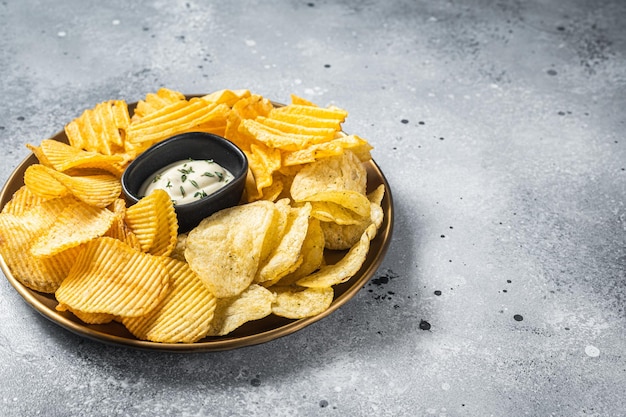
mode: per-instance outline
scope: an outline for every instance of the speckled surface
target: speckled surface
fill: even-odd
[[[335,1],[63,1],[3,0],[0,4],[0,142],[4,154],[0,172],[3,183],[28,152],[24,145],[50,136],[85,109],[112,97],[135,101],[163,86],[194,94],[226,88],[246,88],[282,102],[293,92],[323,105],[336,104],[350,111],[345,130],[366,137],[375,147],[373,155],[392,186],[397,221],[390,249],[376,276],[352,300],[331,316],[290,336],[260,345],[226,352],[183,354],[156,353],[109,346],[76,336],[47,321],[26,304],[5,279],[0,280],[0,413],[4,416],[552,416],[623,416],[626,412],[626,117],[626,4],[622,1]]]

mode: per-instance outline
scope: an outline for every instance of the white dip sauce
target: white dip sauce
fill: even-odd
[[[230,182],[234,177],[229,171],[211,160],[196,160],[189,159],[175,162],[163,168],[152,175],[143,183],[139,190],[139,196],[146,196],[156,189],[161,189],[166,191],[170,196],[175,205],[190,203],[201,199],[215,192]]]

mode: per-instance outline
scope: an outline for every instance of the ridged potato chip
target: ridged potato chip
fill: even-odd
[[[171,258],[163,258],[163,263],[170,275],[170,283],[168,292],[159,305],[147,314],[141,317],[123,318],[122,322],[133,335],[140,339],[166,343],[193,343],[204,337],[207,333],[214,314],[216,299],[197,276],[189,267],[187,263]]]
[[[12,195],[11,200],[8,201],[2,209],[2,213],[13,214],[19,215],[23,213],[28,209],[34,206],[41,204],[45,199],[31,192],[29,188],[23,185]]]
[[[106,155],[91,151],[86,151],[52,139],[44,139],[38,147],[31,145],[26,146],[33,151],[41,163],[60,172],[65,172],[71,169],[100,169],[113,174],[118,177],[122,176],[125,161],[123,155]]]
[[[71,146],[89,151],[94,151],[102,154],[109,155],[124,152],[125,131],[130,123],[130,118],[126,102],[121,100],[111,100],[97,104],[94,108],[85,110],[79,117],[73,120],[65,126],[65,132]]]
[[[132,120],[134,122],[140,120],[147,115],[155,112],[173,103],[185,100],[185,96],[180,92],[165,88],[161,88],[155,93],[148,93],[144,100],[139,100],[137,103]]]
[[[169,286],[169,275],[160,258],[134,250],[119,240],[107,237],[100,237],[86,243],[67,276],[55,292],[57,301],[73,310],[89,313],[102,313],[125,317],[143,316],[156,307],[166,294]]]
[[[31,207],[19,214],[0,213],[0,253],[11,271],[12,275],[25,286],[34,290],[46,293],[53,293],[58,287],[69,272],[77,253],[77,249],[64,251],[55,256],[47,258],[35,258],[28,255],[35,240],[52,226],[57,218],[73,198],[59,198],[45,201],[38,205]]]
[[[78,176],[70,176],[40,164],[35,164],[28,167],[24,175],[24,181],[26,186],[35,194],[43,198],[52,198],[61,197],[70,194],[82,201],[90,205],[98,207],[105,207],[109,205],[119,197],[122,189],[120,181],[114,175],[106,174],[101,174]]]
[[[172,251],[176,245],[178,228],[178,222],[172,201],[166,191],[157,189],[132,206],[126,209],[125,221],[133,233],[138,239],[140,243],[142,251],[148,253],[159,256],[168,256]]]
[[[219,298],[236,296],[246,289],[253,281],[257,271],[262,254],[265,240],[277,210],[272,202],[260,200],[255,202],[222,210],[201,221],[199,225],[188,233],[186,241],[185,257],[191,268],[200,278],[214,295]]]
[[[252,284],[245,289],[240,295],[227,298],[218,299],[213,319],[209,327],[207,334],[209,336],[222,336],[230,333],[245,323],[251,321],[263,318],[272,313],[272,305],[275,299],[274,294],[269,290],[257,284]]]
[[[334,297],[334,291],[331,287],[311,288],[304,288],[275,286],[270,289],[277,296],[272,304],[272,313],[278,316],[293,319],[300,319],[314,316],[323,312],[328,309],[332,302]]]
[[[61,213],[56,218],[53,225],[45,230],[43,234],[39,235],[31,247],[30,252],[33,257],[51,257],[63,251],[80,245],[105,234],[113,222],[115,214],[106,208],[100,208],[89,205],[80,201],[74,201],[67,205]]]

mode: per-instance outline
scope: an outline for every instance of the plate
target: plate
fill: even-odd
[[[377,235],[371,242],[368,256],[358,273],[345,283],[334,286],[335,293],[334,300],[326,311],[315,316],[303,319],[288,319],[271,315],[262,319],[246,323],[228,335],[217,337],[207,337],[197,342],[188,344],[178,343],[159,343],[140,340],[134,337],[122,324],[115,322],[102,325],[90,325],[84,323],[71,313],[56,311],[57,302],[53,294],[40,293],[21,284],[11,273],[4,259],[0,255],[0,267],[11,284],[24,300],[39,313],[56,324],[76,334],[94,340],[110,344],[149,350],[179,352],[217,351],[226,350],[264,343],[293,333],[328,316],[347,302],[372,278],[384,258],[391,240],[394,216],[393,203],[390,187],[383,173],[373,159],[365,163],[368,179],[368,192],[384,183],[386,191],[381,204],[385,216]],[[0,209],[2,209],[16,191],[24,184],[23,180],[24,172],[31,165],[39,162],[32,153],[11,173],[0,194]],[[62,131],[50,138],[67,143],[67,135]],[[136,103],[128,104],[131,111]]]

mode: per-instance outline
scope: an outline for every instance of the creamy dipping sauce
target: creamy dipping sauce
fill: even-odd
[[[178,161],[168,165],[149,177],[142,185],[139,190],[139,196],[146,196],[156,189],[161,189],[166,191],[170,196],[175,205],[190,203],[201,199],[219,190],[231,181],[234,177],[228,170],[211,160],[196,160],[188,159],[186,160]]]

